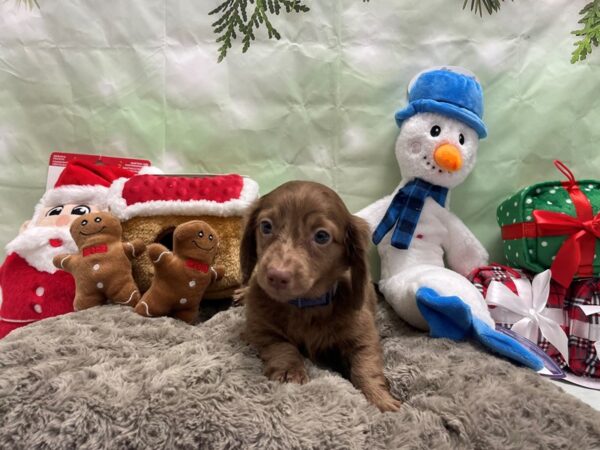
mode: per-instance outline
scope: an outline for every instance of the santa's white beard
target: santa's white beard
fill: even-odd
[[[58,270],[53,264],[52,259],[57,255],[67,253],[76,253],[78,249],[69,232],[69,227],[52,227],[30,226],[21,232],[17,237],[7,244],[6,249],[7,254],[15,253],[22,257],[35,269],[53,274]],[[54,247],[50,245],[50,239],[58,239],[62,240],[62,245],[58,247]]]

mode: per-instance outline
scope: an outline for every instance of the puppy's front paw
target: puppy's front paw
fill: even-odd
[[[364,393],[368,401],[372,403],[382,412],[394,412],[399,410],[402,403],[398,400],[393,397],[387,390],[382,389],[378,389],[372,391],[368,393]]]
[[[232,304],[237,307],[238,306],[242,306],[244,303],[244,301],[248,288],[249,287],[245,286],[239,288],[234,291],[232,298],[233,300]]]
[[[308,376],[304,367],[295,367],[291,368],[273,368],[265,370],[265,374],[270,380],[274,381],[302,384],[300,385],[307,383],[309,380]]]

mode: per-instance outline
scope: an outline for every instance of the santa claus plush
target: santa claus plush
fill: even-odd
[[[36,207],[32,220],[25,222],[21,228],[19,235],[6,246],[7,257],[0,269],[0,285],[2,296],[2,302],[0,306],[0,339],[16,328],[39,320],[73,311],[73,302],[75,294],[75,286],[73,278],[69,273],[56,269],[51,261],[56,254],[77,252],[77,248],[69,232],[70,225],[75,218],[89,212],[106,209],[108,189],[114,179],[133,176],[132,172],[115,167],[101,166],[82,161],[74,160],[68,164],[60,175],[53,189],[46,192]]]

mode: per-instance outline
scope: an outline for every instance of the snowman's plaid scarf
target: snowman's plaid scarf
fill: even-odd
[[[392,234],[391,245],[399,249],[408,249],[421,214],[426,198],[431,197],[444,208],[448,192],[447,188],[432,184],[419,178],[415,178],[400,189],[394,197],[390,205],[383,218],[375,230],[372,237],[373,243],[377,245],[395,224],[396,226]]]

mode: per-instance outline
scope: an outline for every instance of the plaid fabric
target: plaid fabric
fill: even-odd
[[[468,278],[481,293],[485,299],[489,284],[493,281],[500,282],[510,289],[513,293],[518,294],[517,287],[514,280],[523,279],[532,279],[534,274],[498,264],[493,264],[478,268],[474,270],[469,274]],[[547,303],[547,308],[565,310],[567,298],[567,289],[555,282],[551,280],[549,296]],[[548,342],[540,333],[538,337],[537,345],[547,354],[554,359],[557,364],[562,368],[566,368],[568,364],[553,345]],[[520,319],[514,314],[505,312],[500,310],[494,311],[497,307],[493,305],[489,305],[492,316],[496,321],[497,325],[507,328],[511,328],[515,321]],[[560,325],[568,333],[566,313],[564,323]],[[512,317],[514,320],[505,320]]]
[[[408,249],[420,217],[423,206],[427,197],[431,197],[444,208],[449,189],[435,185],[421,179],[417,178],[408,183],[397,192],[392,201],[382,220],[374,232],[372,238],[374,245],[379,244],[385,235],[395,226],[391,241],[392,246],[401,249]]]
[[[567,307],[569,322],[569,367],[577,375],[600,378],[600,361],[595,346],[596,341],[600,340],[600,314],[592,314],[586,315],[579,305],[600,306],[600,278],[589,278],[574,281],[570,288],[570,294]]]
[[[487,290],[491,281],[497,281],[507,286],[513,293],[518,294],[516,286],[513,279],[523,278],[525,276],[522,271],[498,264],[491,264],[493,265],[484,266],[474,269],[468,276],[468,278],[482,294],[485,298],[487,294]],[[494,308],[494,306],[490,304],[489,308]]]

